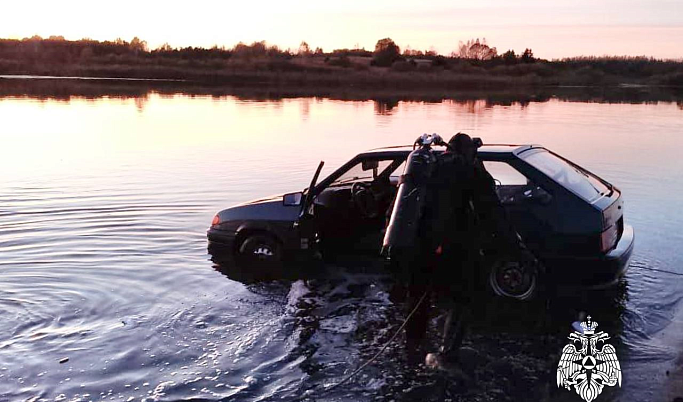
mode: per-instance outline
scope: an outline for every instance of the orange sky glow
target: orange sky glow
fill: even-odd
[[[404,0],[348,1],[335,3],[305,0],[245,2],[232,2],[216,0],[149,2],[126,0],[104,3],[79,0],[63,1],[36,0],[30,3],[14,2],[3,5],[4,20],[0,27],[0,37],[18,39],[35,35],[44,36],[61,35],[68,39],[92,38],[97,40],[130,39],[136,36],[147,41],[152,49],[166,42],[175,47],[194,46],[210,47],[214,45],[230,47],[241,41],[247,43],[263,40],[283,48],[296,49],[303,39],[313,48],[321,47],[326,51],[357,46],[372,49],[379,38],[390,37],[402,48],[426,50],[433,49],[442,54],[448,54],[457,48],[459,42],[483,36],[502,53],[510,48],[518,52],[531,47],[536,56],[549,59],[585,55],[639,55],[676,59],[683,59],[683,2],[676,0],[579,0],[563,3],[534,0],[513,2],[502,0],[463,1],[459,0],[435,0],[425,4]]]

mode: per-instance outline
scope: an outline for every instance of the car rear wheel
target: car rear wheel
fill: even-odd
[[[489,282],[494,293],[500,296],[507,297],[519,300],[529,300],[533,298],[537,289],[537,271],[531,264],[502,259],[495,262],[492,267],[489,276]]]
[[[271,263],[279,262],[281,259],[282,250],[281,246],[277,240],[270,236],[262,234],[255,234],[247,237],[241,244],[239,248],[239,256],[256,262]]]

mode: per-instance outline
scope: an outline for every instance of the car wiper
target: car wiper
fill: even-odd
[[[574,169],[576,172],[581,174],[588,178],[590,178],[589,174],[588,174],[585,172],[579,169],[575,168]]]
[[[614,187],[611,183],[607,182],[604,182],[604,184],[606,184],[610,191],[609,192],[607,195],[607,196],[611,196],[614,192]]]
[[[592,176],[590,174],[583,170],[579,168],[574,168],[576,169],[574,170],[583,175],[588,179],[596,180],[605,185],[609,189],[609,193],[605,194],[606,193],[601,191],[589,180],[589,184],[601,195],[605,195],[610,196],[613,194],[614,190],[614,186],[610,183]]]
[[[600,195],[604,195],[591,181],[591,176],[582,170],[575,167],[574,170],[578,173],[584,176],[589,179],[588,182],[589,185]]]

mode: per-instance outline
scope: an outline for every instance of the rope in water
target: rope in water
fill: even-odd
[[[394,334],[374,356],[354,371],[347,376],[341,381],[339,383],[335,384],[324,390],[324,392],[328,392],[336,388],[349,381],[353,377],[359,373],[369,365],[375,361],[393,341],[401,332],[418,309],[426,297],[429,292],[425,292],[421,297],[413,309],[408,315],[401,325]]]
[[[425,292],[421,297],[413,309],[408,315],[401,325],[394,334],[375,355],[358,368],[344,378],[344,379],[324,390],[325,393],[330,391],[338,387],[347,382],[352,378],[363,370],[369,365],[373,363],[388,347],[401,332],[418,309],[426,297],[428,292]],[[635,268],[671,274],[679,276],[683,276],[683,273],[675,272],[647,267],[639,266]]]
[[[658,272],[666,273],[679,276],[683,276],[683,273],[676,272],[665,270],[657,269],[648,267],[640,266],[634,266],[634,268],[642,269],[647,270]]]

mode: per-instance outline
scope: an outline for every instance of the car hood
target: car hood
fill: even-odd
[[[301,210],[301,206],[287,206],[283,205],[283,195],[281,194],[254,200],[225,209],[218,213],[221,222],[240,220],[262,220],[285,221],[297,221]]]
[[[229,208],[227,209],[229,209],[250,205],[258,204],[268,202],[278,201],[282,202],[282,199],[284,194],[276,194],[270,196],[252,200],[242,203],[236,205]]]

